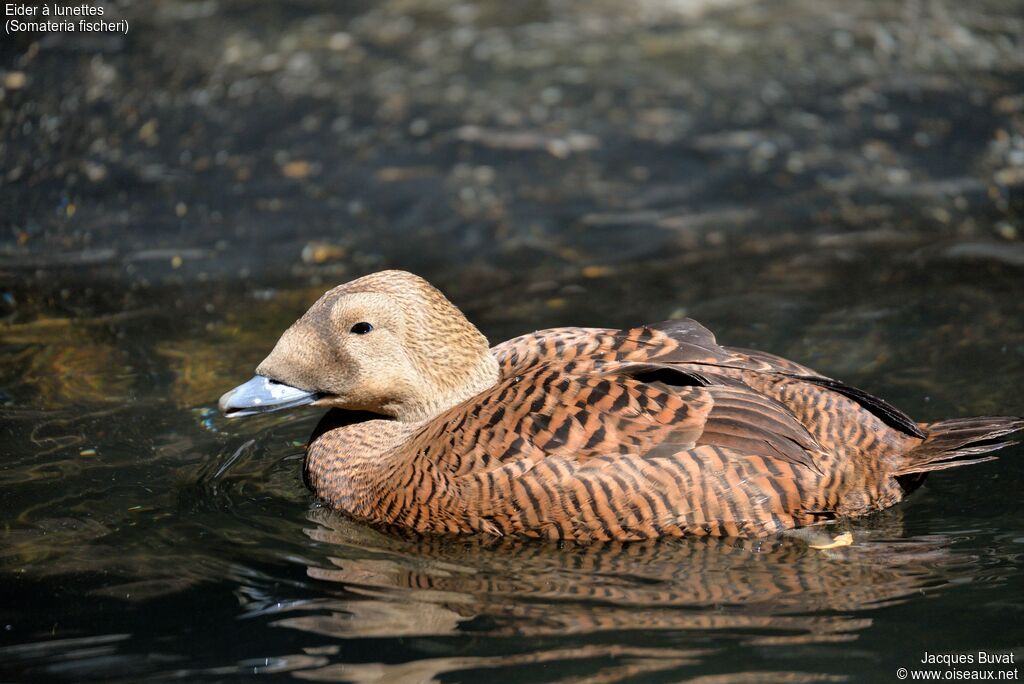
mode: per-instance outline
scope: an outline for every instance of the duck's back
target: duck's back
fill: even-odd
[[[931,433],[885,402],[771,354],[721,347],[704,327],[689,319],[627,330],[562,328],[525,335],[492,348],[503,370],[498,384],[403,436],[388,455],[390,486],[378,487],[353,515],[423,531],[528,535],[566,539],[631,539],[691,535],[760,535],[846,515],[858,515],[894,504],[919,483],[925,471],[970,462],[987,446],[976,442],[1020,428],[1019,419],[980,419]],[[334,447],[320,443],[321,454]]]

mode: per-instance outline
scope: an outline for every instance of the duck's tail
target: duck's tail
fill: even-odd
[[[921,425],[927,436],[923,442],[903,455],[903,462],[893,474],[907,492],[919,486],[929,472],[959,467],[994,460],[997,456],[985,454],[1018,443],[1003,438],[1024,428],[1024,417],[975,417],[971,418],[956,418]]]

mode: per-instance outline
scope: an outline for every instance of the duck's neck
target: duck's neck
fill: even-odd
[[[421,423],[437,417],[444,412],[494,386],[501,376],[497,359],[486,349],[476,363],[459,370],[443,372],[423,371],[423,389],[414,400],[395,407],[394,414],[398,421],[408,423]]]
[[[323,419],[307,448],[305,471],[308,486],[332,507],[358,517],[372,519],[382,497],[389,487],[400,486],[394,482],[401,474],[402,451],[398,447],[413,434],[421,424],[382,419],[374,419],[348,423],[350,414],[343,411],[330,411]]]
[[[373,414],[335,410],[325,415],[308,446],[305,468],[308,485],[333,508],[346,512],[356,517],[388,523],[384,502],[408,482],[410,474],[417,468],[435,469],[440,466],[431,459],[424,459],[412,448],[404,448],[412,436],[425,425],[445,412],[494,386],[500,377],[497,360],[489,352],[483,360],[462,377],[462,381],[445,386],[439,383],[434,385],[437,391],[407,410],[396,412],[396,419],[375,418]]]

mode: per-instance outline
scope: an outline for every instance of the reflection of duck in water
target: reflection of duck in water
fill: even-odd
[[[413,539],[376,532],[324,509],[312,512],[317,524],[307,533],[320,544],[328,557],[307,568],[310,576],[333,584],[320,585],[315,596],[284,604],[274,615],[272,624],[330,638],[329,643],[417,637],[432,656],[400,664],[352,664],[350,648],[336,658],[322,651],[316,663],[301,662],[303,678],[355,681],[432,681],[436,674],[547,663],[608,676],[673,671],[670,682],[716,657],[692,648],[734,646],[745,652],[763,646],[819,644],[852,641],[873,622],[868,611],[908,600],[979,571],[972,559],[949,548],[950,540],[939,535],[905,539],[897,512],[857,526],[858,547],[819,553],[796,540],[692,539],[624,543],[612,542],[575,546],[570,554],[558,545],[524,540],[425,536]],[[461,655],[456,638],[473,638],[472,657]],[[752,677],[744,681],[823,681],[828,679]]]
[[[375,414],[329,413],[309,445],[306,467],[309,484],[333,507],[361,520],[432,532],[508,534],[579,540],[627,540],[686,535],[761,535],[843,516],[854,516],[892,506],[920,484],[927,472],[989,460],[1003,436],[1024,427],[1022,418],[967,418],[920,425],[884,401],[771,354],[721,347],[703,326],[689,319],[625,330],[561,328],[524,335],[489,349],[486,340],[440,292],[413,274],[387,270],[361,278],[329,291],[286,331],[251,381],[224,395],[220,407],[229,415],[243,415],[310,403]]]

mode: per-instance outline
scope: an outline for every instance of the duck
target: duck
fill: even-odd
[[[928,473],[994,460],[993,450],[1015,443],[1004,438],[1024,428],[1024,418],[1011,416],[958,418],[920,423],[878,397],[769,352],[720,345],[710,330],[688,318],[624,329],[564,327],[535,331],[493,346],[447,297],[423,278],[404,271],[388,270],[365,275],[327,291],[281,336],[252,379],[225,393],[218,402],[224,416],[235,418],[308,405],[329,408],[306,446],[304,480],[322,502],[357,522],[421,534],[514,536],[578,542],[643,540],[667,537],[760,537],[867,514],[893,506],[920,487]]]

